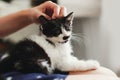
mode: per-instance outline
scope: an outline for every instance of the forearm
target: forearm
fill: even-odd
[[[12,14],[11,14],[7,16],[1,17],[0,20],[0,37],[3,37],[14,32],[15,32],[20,29],[32,23],[30,19],[29,18],[29,12],[27,10],[23,10],[16,13]]]
[[[109,69],[102,67],[98,68],[97,70],[93,70],[84,72],[72,72],[71,71],[70,76],[68,76],[66,80],[116,80],[120,80],[120,79],[118,79],[118,78],[114,72]]]
[[[60,6],[59,6],[56,4],[50,1],[46,1],[46,2],[40,5],[26,10],[20,11],[16,13],[8,15],[9,16],[1,17],[0,20],[0,37],[3,37],[11,33],[15,32],[20,29],[34,22],[35,23],[39,23],[38,18],[38,17],[42,15],[48,19],[52,19],[51,18],[53,19],[59,17],[63,17],[66,12],[66,9],[64,7]],[[52,14],[51,16],[51,12],[53,12]],[[47,12],[48,11],[50,12]]]

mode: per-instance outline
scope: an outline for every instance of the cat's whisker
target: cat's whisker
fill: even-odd
[[[79,44],[79,45],[84,44],[85,40],[84,42],[85,36],[80,33],[73,33],[72,36],[71,40]]]

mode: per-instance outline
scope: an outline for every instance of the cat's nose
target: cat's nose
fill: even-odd
[[[67,40],[70,36],[65,36],[64,35],[63,40]]]

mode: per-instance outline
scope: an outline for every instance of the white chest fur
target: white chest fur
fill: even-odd
[[[31,37],[31,40],[34,41],[43,48],[50,58],[52,63],[52,67],[55,68],[53,67],[57,67],[57,65],[62,63],[63,59],[67,58],[66,57],[66,56],[70,56],[73,51],[72,50],[71,44],[68,42],[63,44],[59,43],[55,44],[55,46],[51,44],[47,41],[45,39],[43,36],[39,36],[35,35]]]

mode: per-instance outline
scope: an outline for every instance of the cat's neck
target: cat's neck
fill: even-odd
[[[63,45],[70,44],[70,41],[69,41],[65,43],[55,43],[49,40],[43,35],[32,35],[30,38],[31,40],[36,42],[39,43],[44,43],[42,44],[46,43],[55,47],[55,46],[59,46]]]
[[[54,46],[56,46],[54,45],[56,44],[51,41],[47,39],[45,40],[49,42],[47,43],[49,43]]]

